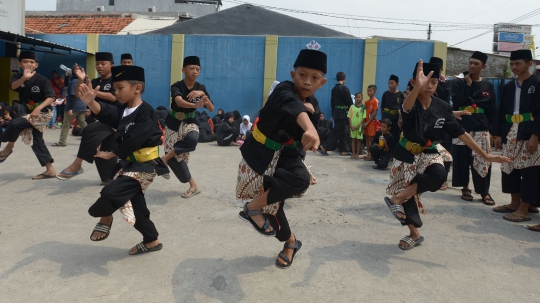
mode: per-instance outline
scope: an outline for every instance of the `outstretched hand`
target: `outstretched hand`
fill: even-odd
[[[455,111],[453,112],[454,116],[457,120],[462,120],[461,116],[466,115],[464,116],[472,115],[472,113],[466,110],[461,110],[463,111]]]
[[[423,90],[427,85],[430,79],[433,74],[433,70],[427,75],[424,74],[423,67],[423,61],[424,60],[420,59],[418,64],[417,73],[415,81],[415,88],[419,88]]]
[[[24,79],[27,80],[31,79],[35,74],[36,73],[30,66],[26,66],[24,69],[23,74]]]
[[[81,85],[80,83],[79,89],[77,93],[77,95],[85,104],[89,105],[94,100],[97,95],[99,91],[100,87],[99,85],[94,89],[92,88],[92,84],[90,83],[86,84],[82,83]]]
[[[513,161],[513,160],[507,157],[501,156],[487,155],[489,156],[485,159],[489,162],[504,163],[509,163]]]
[[[86,74],[84,70],[84,68],[78,66],[78,64],[75,64],[73,67],[73,74],[77,77],[80,82],[83,82],[86,78]]]

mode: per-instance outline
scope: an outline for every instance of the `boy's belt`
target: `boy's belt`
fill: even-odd
[[[424,150],[429,149],[436,149],[436,145],[431,142],[431,140],[429,140],[427,144],[425,146],[421,146],[420,144],[412,142],[404,137],[399,141],[399,142],[402,147],[413,154],[418,154],[423,152]]]
[[[37,102],[31,101],[28,103],[26,103],[26,105],[29,109],[33,111],[36,108],[42,104],[44,102]]]
[[[459,106],[459,110],[462,111],[464,110],[474,114],[481,114],[485,113],[485,112],[484,108],[468,106],[460,107]]]
[[[170,110],[169,113],[170,116],[179,120],[183,120],[196,117],[195,116],[195,111],[187,113],[174,111],[175,110]]]
[[[511,123],[518,123],[530,121],[534,121],[534,116],[533,118],[532,113],[525,113],[523,114],[505,115],[506,121],[506,122]]]
[[[383,113],[394,115],[398,114],[399,112],[399,110],[393,110],[386,108],[384,108],[383,111]]]
[[[348,109],[348,106],[334,106],[334,108],[336,108],[346,110]]]
[[[262,144],[268,148],[275,151],[278,151],[281,147],[282,146],[290,148],[296,147],[297,143],[294,139],[289,140],[289,142],[283,144],[275,141],[271,139],[266,136],[258,129],[257,125],[255,125],[252,135],[255,139],[258,142]]]
[[[154,159],[159,158],[159,148],[160,147],[157,146],[153,147],[149,147],[140,149],[133,152],[132,154],[128,155],[127,160],[131,162],[142,162],[142,163],[154,160]]]

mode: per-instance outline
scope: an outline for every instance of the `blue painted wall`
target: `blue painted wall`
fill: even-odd
[[[1,42],[0,40],[0,57],[5,57],[6,55],[6,51],[5,53],[6,48],[6,44],[5,42]]]
[[[388,80],[391,74],[395,74],[399,77],[400,81],[398,89],[402,91],[406,91],[406,86],[411,78],[416,63],[419,59],[423,59],[426,63],[433,56],[434,42],[411,41],[391,40],[379,40],[378,45],[378,52],[376,76],[376,83],[377,89],[376,97],[379,101],[379,106],[384,92],[388,90]],[[364,95],[364,100],[368,100],[367,91]],[[379,107],[378,115],[380,120],[381,115],[381,110]]]
[[[76,63],[86,68],[86,54],[73,51],[70,53],[60,50],[55,50],[55,52],[61,53],[64,55],[41,52],[37,52],[39,65],[37,72],[49,78],[51,77],[51,71],[56,70],[60,75],[64,73],[60,68],[60,65],[63,64],[71,68]],[[86,43],[87,40],[86,35],[62,35],[46,34],[44,35],[28,35],[28,36],[48,41],[62,45],[84,50],[87,48]]]
[[[173,36],[167,35],[102,35],[99,38],[99,51],[113,53],[116,66],[120,64],[120,56],[124,53],[131,53],[133,57],[135,65],[142,66],[145,70],[146,87],[142,99],[155,107],[162,105],[168,108],[170,101],[171,45]]]
[[[327,73],[326,77],[328,80],[327,84],[317,91],[315,95],[319,101],[321,109],[324,113],[327,119],[331,119],[331,107],[330,105],[331,91],[336,83],[336,73],[340,71],[344,72],[347,76],[346,86],[348,87],[352,94],[362,90],[365,40],[361,39],[345,39],[323,38],[289,37],[280,37],[278,43],[278,56],[277,81],[290,80],[290,72],[297,57],[300,50],[307,48],[307,44],[314,40],[321,45],[321,50],[327,54],[328,58]]]
[[[265,44],[265,37],[235,36],[201,36],[193,35],[185,37],[185,45],[184,56],[195,55],[201,58],[201,72],[197,82],[205,84],[216,109],[211,116],[217,113],[217,109],[221,108],[226,111],[239,110],[242,115],[248,114],[253,121],[253,116],[258,116],[258,112],[262,106]]]

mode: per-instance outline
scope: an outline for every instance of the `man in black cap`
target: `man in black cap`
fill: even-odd
[[[495,212],[509,213],[502,218],[515,222],[531,221],[530,213],[537,213],[540,205],[540,150],[539,146],[540,124],[540,88],[540,76],[530,73],[533,58],[530,50],[519,50],[511,53],[510,60],[510,67],[516,78],[504,86],[501,97],[497,122],[492,133],[498,137],[494,140],[496,148],[503,147],[503,155],[512,158],[513,162],[501,165],[502,175],[502,192],[511,194],[511,203],[493,208]],[[540,224],[527,227],[534,231],[540,231]]]
[[[122,66],[129,66],[134,64],[134,62],[131,54],[127,53],[123,54],[121,54],[121,62],[120,62]]]
[[[57,175],[57,178],[61,180],[68,180],[84,172],[82,165],[83,160],[91,163],[95,162],[101,181],[101,185],[106,185],[112,177],[112,173],[117,163],[116,159],[107,160],[94,157],[95,151],[98,147],[102,150],[111,150],[115,143],[114,134],[114,130],[110,127],[98,121],[89,125],[84,128],[80,145],[77,157],[73,163]],[[90,85],[94,88],[99,86],[99,90],[96,96],[96,101],[106,104],[113,105],[117,105],[112,79],[111,69],[114,65],[114,61],[112,53],[106,52],[96,52],[96,69],[100,77],[92,80]],[[83,68],[82,69],[76,63],[72,71],[78,79],[76,92],[82,83],[88,83],[88,78]]]
[[[347,128],[348,116],[347,116],[349,108],[353,104],[350,90],[345,86],[346,76],[344,72],[337,72],[336,77],[337,83],[332,90],[331,95],[332,116],[334,121],[334,127],[327,139],[320,147],[319,153],[320,153],[324,156],[328,156],[327,151],[334,150],[337,146],[340,151],[342,156],[350,155],[350,147],[349,143],[350,139],[350,134]]]
[[[390,132],[395,140],[399,139],[401,131],[401,127],[399,125],[401,114],[401,107],[405,97],[403,93],[397,89],[399,85],[399,77],[392,74],[388,80],[388,84],[389,90],[383,93],[381,101],[382,116],[382,120],[387,119],[391,121],[392,125]],[[395,146],[390,146],[391,152],[392,152]],[[375,142],[379,139],[375,137],[374,140]]]
[[[47,124],[52,118],[52,109],[51,104],[55,99],[55,93],[49,80],[35,71],[39,64],[36,53],[29,51],[22,51],[19,56],[19,67],[23,69],[22,73],[14,74],[10,82],[10,88],[19,93],[19,102],[24,106],[25,112],[25,116],[11,120],[11,121],[5,132],[0,137],[0,142],[9,142],[6,146],[0,153],[0,163],[3,163],[13,151],[13,147],[19,136],[21,136],[24,143],[32,147],[32,149],[41,165],[46,167],[46,172],[33,177],[33,180],[37,180],[53,178],[57,174],[52,164],[54,160],[50,154],[43,140],[43,132]]]
[[[143,236],[143,241],[132,248],[128,254],[135,255],[160,250],[162,246],[158,239],[158,233],[150,217],[144,193],[155,177],[169,172],[159,156],[159,149],[162,133],[158,125],[157,115],[152,106],[142,100],[141,96],[145,89],[144,69],[137,66],[119,66],[112,68],[113,77],[112,81],[116,89],[119,105],[114,105],[98,102],[95,99],[100,89],[90,87],[85,84],[81,85],[78,94],[100,122],[115,130],[117,143],[111,150],[98,151],[95,157],[108,160],[120,158],[117,177],[102,189],[100,198],[89,208],[89,215],[101,218],[90,236],[91,241],[103,241],[109,236],[113,220],[112,216],[115,211],[120,209],[126,221],[135,227]]]
[[[483,157],[487,162],[506,162],[511,160],[500,156],[490,155],[481,149],[474,140],[457,121],[449,105],[445,102],[437,98],[433,98],[438,82],[440,68],[438,64],[424,64],[421,59],[415,68],[411,82],[414,88],[406,98],[402,107],[403,129],[403,137],[396,146],[394,153],[395,160],[390,171],[390,180],[386,192],[392,198],[384,197],[385,202],[396,219],[409,228],[410,234],[402,239],[399,244],[399,248],[403,250],[409,250],[424,241],[418,230],[422,225],[420,213],[426,214],[420,199],[420,195],[425,192],[436,192],[446,180],[448,175],[443,165],[443,158],[440,153],[437,146],[442,137],[443,132],[449,133],[453,137],[459,138],[465,144]]]
[[[190,198],[201,192],[191,174],[187,165],[189,157],[189,153],[195,150],[198,143],[199,133],[198,121],[195,117],[195,112],[198,108],[205,107],[211,112],[214,110],[214,106],[206,89],[205,85],[197,82],[196,80],[200,73],[201,66],[199,57],[195,56],[189,56],[184,58],[182,71],[186,78],[171,85],[171,101],[169,115],[167,116],[166,123],[165,156],[161,159],[169,166],[181,183],[190,183],[190,188],[180,196],[184,198]]]
[[[307,150],[317,151],[320,142],[316,127],[320,111],[317,100],[313,96],[317,90],[326,83],[327,57],[325,53],[319,51],[305,49],[300,52],[291,72],[292,81],[284,81],[277,85],[268,99],[264,107],[260,110],[259,121],[255,127],[252,135],[248,137],[240,149],[243,157],[239,165],[236,192],[236,198],[244,204],[244,210],[239,213],[240,218],[248,222],[261,234],[268,236],[275,236],[280,242],[286,242],[276,261],[275,265],[280,268],[287,268],[291,266],[295,255],[302,246],[291,230],[283,209],[285,199],[301,194],[309,187],[311,178],[308,170],[302,160]]]
[[[481,71],[486,68],[488,56],[476,50],[469,59],[468,68],[469,73],[462,79],[454,79],[451,93],[454,111],[469,111],[472,115],[461,117],[460,123],[486,153],[491,154],[491,141],[490,132],[496,120],[497,110],[496,98],[493,83],[481,77]],[[473,198],[469,183],[469,171],[471,171],[475,192],[481,195],[483,203],[490,206],[496,204],[489,192],[491,173],[491,164],[478,154],[464,144],[461,140],[454,138],[452,152],[453,161],[452,186],[457,187],[462,187],[461,199],[472,202]]]

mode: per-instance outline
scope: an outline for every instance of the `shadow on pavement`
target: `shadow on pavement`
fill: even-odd
[[[245,295],[240,284],[239,275],[248,274],[265,271],[265,267],[274,264],[275,259],[258,256],[253,256],[231,260],[205,258],[197,259],[189,259],[184,261],[177,266],[172,276],[171,281],[174,296],[176,302],[197,302],[196,297],[196,293],[201,293],[216,300],[226,303],[234,303],[244,301]]]
[[[26,266],[43,259],[61,264],[59,278],[69,278],[84,275],[88,273],[94,273],[101,276],[108,276],[109,272],[105,267],[108,262],[120,261],[125,258],[129,257],[128,250],[110,247],[76,244],[71,244],[54,241],[50,241],[37,244],[28,248],[23,251],[24,254],[32,254],[23,259],[8,270],[0,275],[0,280],[8,278],[11,274],[16,272]]]

